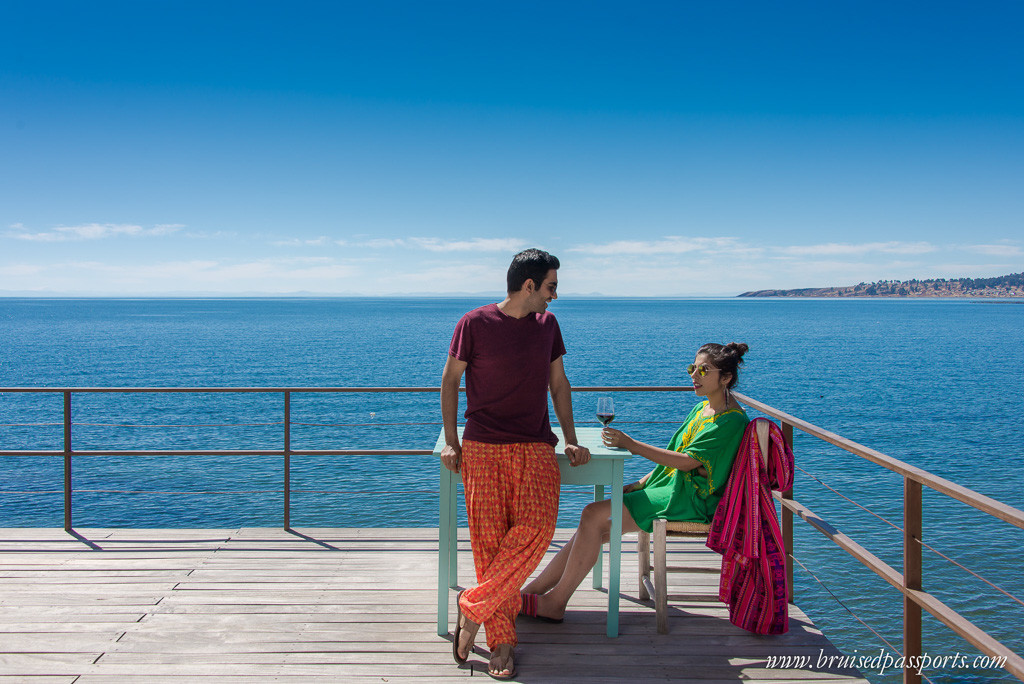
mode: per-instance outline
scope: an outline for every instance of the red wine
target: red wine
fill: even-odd
[[[597,418],[602,424],[606,426],[614,420],[615,414],[597,413]]]

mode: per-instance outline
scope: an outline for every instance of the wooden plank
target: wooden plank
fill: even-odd
[[[459,668],[450,660],[433,662],[423,659],[402,663],[360,662],[286,662],[258,663],[247,662],[229,663],[205,660],[196,657],[184,658],[179,662],[133,662],[129,663],[107,662],[102,658],[95,663],[85,665],[65,664],[62,669],[75,669],[84,676],[91,674],[118,675],[137,675],[144,670],[149,676],[176,676],[194,680],[198,678],[221,678],[227,676],[252,675],[257,672],[266,677],[290,676],[334,677],[336,681],[347,681],[353,677],[376,677],[378,681],[396,676],[411,676],[428,673],[463,681],[471,669],[481,673],[486,669],[486,659],[474,653],[468,665]],[[726,659],[706,659],[703,665],[680,669],[687,666],[670,661],[643,664],[644,675],[665,681],[678,680],[681,672],[685,672],[687,681],[714,679],[775,682],[779,680],[804,680],[800,671],[764,668],[731,663]],[[622,681],[632,660],[619,655],[605,662],[584,661],[567,664],[563,662],[550,664],[533,661],[526,652],[518,657],[520,672],[532,672],[530,679],[547,681],[549,676],[571,669],[577,681],[599,677],[612,681]],[[57,664],[30,664],[18,665],[25,675],[42,674],[65,674],[53,670],[62,668]],[[808,672],[806,679],[842,682],[858,678],[843,672]],[[610,677],[610,666],[619,668],[617,676]]]
[[[301,536],[278,530],[247,529],[225,532],[202,530],[130,530],[78,531],[90,544],[62,542],[60,536],[0,530],[0,546],[18,546],[16,564],[0,553],[0,677],[40,681],[184,683],[350,681],[455,682],[473,674],[485,675],[486,653],[478,648],[468,667],[457,668],[450,658],[450,641],[436,636],[436,530],[305,530]],[[635,588],[626,584],[620,619],[621,638],[605,638],[606,593],[584,589],[575,594],[563,625],[522,622],[517,657],[522,677],[535,681],[665,682],[685,671],[692,681],[785,683],[864,682],[855,672],[767,668],[768,655],[814,656],[837,651],[797,608],[792,611],[791,633],[773,638],[753,636],[728,623],[726,607],[715,599],[686,601],[670,605],[670,635],[656,634],[652,607],[635,599]],[[713,589],[714,575],[683,575],[670,581]],[[710,568],[717,557],[697,546],[677,549]],[[473,580],[468,547],[463,541],[460,578],[467,584]],[[628,577],[637,555],[625,552],[623,573]],[[647,662],[640,677],[631,664],[638,658]],[[556,547],[568,537],[563,530]]]
[[[266,683],[268,675],[234,674],[220,672],[207,676],[197,673],[182,675],[150,673],[145,674],[127,673],[115,675],[97,674],[87,674],[69,679],[49,676],[31,676],[32,684],[40,682],[64,682],[73,681],[77,684],[121,684],[125,682],[145,684],[207,682],[211,684],[248,683]],[[464,667],[455,674],[435,674],[420,668],[420,674],[390,674],[385,678],[376,673],[354,672],[347,669],[340,681],[337,666],[328,666],[319,672],[307,671],[298,675],[275,673],[271,674],[273,682],[303,684],[310,682],[388,682],[393,684],[407,682],[445,683],[466,682],[466,677],[470,676],[470,667]],[[840,678],[826,676],[822,678],[812,677],[799,678],[747,679],[750,684],[768,683],[775,684],[834,684],[838,681],[870,684],[866,679],[844,677]],[[514,681],[535,681],[577,684],[581,681],[580,677],[554,670],[537,677],[520,678]],[[677,672],[675,678],[657,674],[653,676],[629,676],[630,684],[664,684],[668,681],[680,681]],[[591,672],[586,675],[586,681],[614,683],[623,681],[615,676],[600,672]],[[718,678],[688,679],[684,681],[699,681],[703,684],[736,684],[736,678]],[[486,681],[485,664],[474,662],[471,666],[475,674]]]

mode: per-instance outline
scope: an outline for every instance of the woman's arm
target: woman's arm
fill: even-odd
[[[641,489],[645,486],[645,484],[650,477],[654,472],[653,470],[647,474],[637,481],[636,482],[625,485],[623,491],[627,493]]]
[[[689,471],[702,466],[701,462],[684,454],[657,447],[637,441],[621,431],[611,428],[605,428],[602,432],[602,438],[605,445],[613,447],[624,448],[634,455],[641,456],[658,464],[676,469],[680,471]]]

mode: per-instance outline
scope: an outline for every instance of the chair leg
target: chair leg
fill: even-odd
[[[668,632],[667,613],[667,572],[666,568],[667,556],[666,542],[667,538],[667,530],[666,519],[655,519],[653,524],[654,538],[654,580],[657,627],[658,632],[664,634]]]
[[[646,584],[650,582],[650,573],[651,569],[650,558],[650,535],[641,529],[638,533],[637,549],[639,574],[638,581],[639,585],[638,592],[640,600],[649,600],[651,597]]]

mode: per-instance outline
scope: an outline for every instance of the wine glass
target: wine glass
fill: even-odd
[[[614,399],[611,397],[606,396],[598,398],[596,414],[598,421],[607,427],[614,419],[615,415]]]

